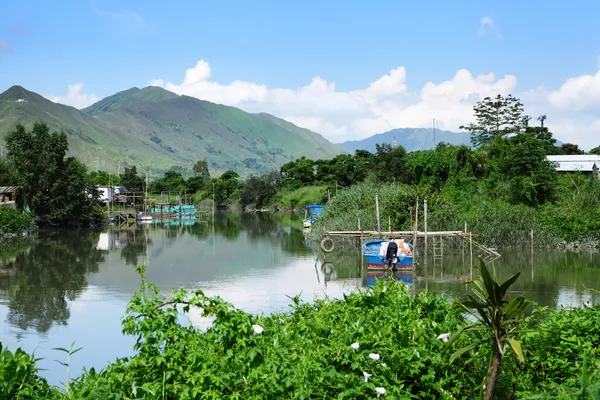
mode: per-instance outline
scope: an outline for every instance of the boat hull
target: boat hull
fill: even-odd
[[[368,269],[386,269],[388,268],[385,262],[385,257],[378,255],[382,244],[388,240],[371,240],[373,241],[366,242],[363,247],[363,255],[366,259]],[[401,254],[394,259],[393,266],[399,269],[409,269],[413,267],[414,263],[414,259],[412,254],[408,255]],[[412,245],[408,244],[409,249],[412,251]]]

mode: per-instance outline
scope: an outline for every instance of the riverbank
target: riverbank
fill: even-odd
[[[401,184],[381,184],[368,180],[342,191],[328,203],[324,211],[314,223],[310,236],[312,243],[320,241],[324,225],[330,230],[358,230],[358,218],[362,228],[376,230],[377,225],[375,196],[378,192],[381,225],[383,230],[387,230],[389,221],[395,230],[414,230],[413,216],[416,197],[419,196],[420,209],[418,225],[422,231],[424,225],[423,200],[428,200],[428,231],[463,231],[467,226],[467,231],[476,234],[479,242],[491,247],[503,248],[512,247],[560,248],[571,250],[589,250],[599,248],[598,234],[600,225],[600,199],[592,199],[588,191],[575,194],[567,190],[555,203],[537,207],[511,203],[484,195],[475,188],[466,187],[462,190],[450,186],[440,192]],[[595,181],[587,181],[594,193],[600,185]]]
[[[342,394],[350,398],[371,398],[384,393],[386,398],[448,399],[477,397],[487,369],[487,348],[466,352],[451,364],[443,338],[468,323],[460,309],[440,295],[421,293],[413,296],[402,283],[387,281],[366,290],[345,295],[342,300],[319,300],[309,304],[292,297],[292,311],[268,316],[250,314],[234,308],[217,297],[207,297],[199,290],[193,295],[183,289],[173,293],[175,302],[184,303],[183,312],[215,318],[212,328],[204,332],[178,322],[177,316],[182,309],[161,297],[153,285],[145,282],[130,302],[127,315],[123,322],[124,332],[138,338],[134,357],[117,360],[101,371],[89,371],[70,383],[70,396],[64,395],[65,388],[50,387],[35,371],[33,359],[21,352],[16,361],[4,353],[3,392],[13,398],[32,390],[41,396],[52,393],[57,398],[112,398],[116,395],[140,398],[200,398],[207,395],[216,398],[337,398]],[[552,311],[545,308],[536,309],[519,327],[525,362],[520,366],[507,350],[496,391],[497,398],[507,398],[512,391],[516,397],[570,395],[580,391],[580,378],[587,375],[586,389],[598,381],[600,354],[600,306]],[[468,335],[460,337],[453,347],[454,351],[477,339]]]

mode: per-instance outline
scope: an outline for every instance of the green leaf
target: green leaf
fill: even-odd
[[[519,361],[519,362],[524,363],[524,358],[520,341],[510,338],[506,339],[508,340],[509,344],[515,355]]]
[[[463,354],[478,347],[479,346],[483,343],[489,340],[487,339],[483,339],[462,348],[457,351],[450,356],[449,363],[451,364],[455,359],[459,357]]]
[[[508,289],[517,279],[520,275],[520,272],[519,272],[515,274],[501,285],[500,287],[501,297],[504,297]]]

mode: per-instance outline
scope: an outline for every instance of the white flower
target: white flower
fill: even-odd
[[[384,363],[379,364],[383,367],[387,367],[387,365],[388,364]]]
[[[254,335],[256,335],[261,334],[264,330],[264,328],[262,326],[258,325],[252,325],[252,327],[254,331]]]
[[[443,333],[445,334],[441,334],[436,338],[439,340],[441,340],[445,342],[448,342],[448,338],[452,335],[449,333]]]
[[[377,393],[377,397],[381,397],[380,396],[385,394],[386,392],[385,388],[381,387],[376,387],[375,390]]]
[[[373,375],[368,373],[368,372],[363,371],[363,375],[364,375],[365,382],[368,382],[368,379]]]
[[[370,353],[369,356],[372,360],[376,361],[380,359],[380,355],[376,353]]]
[[[359,343],[355,342],[356,343],[353,343],[349,346],[355,350],[358,350],[360,346]]]

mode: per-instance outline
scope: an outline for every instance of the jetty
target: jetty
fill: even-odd
[[[463,255],[467,245],[472,259],[474,250],[482,252],[486,261],[490,261],[502,256],[495,248],[488,247],[476,241],[477,235],[468,231],[466,221],[463,230],[445,231],[428,231],[427,199],[423,200],[423,229],[419,230],[419,197],[416,197],[414,208],[411,212],[412,230],[394,230],[392,225],[391,218],[389,218],[387,230],[382,230],[381,226],[378,193],[375,197],[377,229],[364,229],[361,225],[360,216],[357,220],[357,230],[328,230],[325,223],[323,227],[323,239],[320,244],[323,251],[328,252],[333,250],[332,237],[349,238],[358,238],[362,249],[364,242],[375,239],[404,239],[413,246],[413,253],[417,255],[417,246],[419,238],[424,249],[425,263],[427,259],[430,238],[433,246],[433,256],[434,264],[443,259],[444,249],[444,239],[455,238],[463,241]],[[330,247],[326,244],[330,240]],[[413,257],[414,264],[417,257]]]

